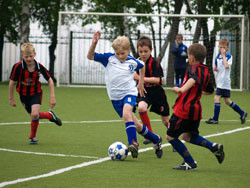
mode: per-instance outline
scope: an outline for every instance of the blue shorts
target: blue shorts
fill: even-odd
[[[225,98],[230,98],[230,90],[226,89],[222,89],[218,88],[216,90],[216,95],[218,95]]]
[[[136,108],[136,96],[130,95],[128,95],[123,98],[124,99],[118,100],[111,100],[114,108],[117,113],[118,113],[121,118],[122,118],[123,114],[123,108],[126,103],[132,105],[130,106],[134,107],[133,112],[135,112]]]

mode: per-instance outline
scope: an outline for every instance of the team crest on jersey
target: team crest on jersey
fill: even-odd
[[[128,97],[128,102],[131,102],[131,97]]]
[[[129,69],[129,71],[133,72],[134,71],[134,67],[131,63],[128,67]]]

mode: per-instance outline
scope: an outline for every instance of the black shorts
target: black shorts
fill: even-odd
[[[20,99],[27,112],[30,114],[31,112],[31,106],[35,104],[42,104],[42,93],[37,93],[32,96],[26,96],[20,95]]]
[[[216,95],[218,95],[225,98],[230,98],[230,90],[226,89],[222,89],[218,88],[216,90]]]
[[[160,86],[157,86],[153,87],[148,87],[146,88],[147,94],[146,92],[145,97],[140,97],[140,95],[138,96],[136,101],[137,103],[137,104],[142,101],[146,102],[148,105],[148,109],[151,105],[150,111],[160,115],[163,116],[169,116],[169,104],[168,104],[166,95],[164,89]]]
[[[170,117],[169,126],[167,131],[167,135],[168,135],[174,138],[178,138],[182,133],[189,133],[193,136],[198,136],[199,134],[198,127],[199,129],[200,120],[188,120],[182,119],[178,117],[174,114]]]

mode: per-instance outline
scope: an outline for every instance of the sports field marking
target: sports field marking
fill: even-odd
[[[99,157],[91,156],[87,156],[71,155],[59,154],[47,153],[35,152],[25,151],[17,150],[2,148],[0,148],[0,151],[14,152],[18,153],[31,154],[40,155],[55,156],[64,157],[68,157],[83,158],[98,159],[99,159]]]
[[[19,183],[33,180],[43,178],[52,176],[66,172],[71,171],[71,170],[84,167],[100,163],[110,160],[112,160],[108,157],[104,157],[106,158],[103,158],[87,162],[64,168],[44,174],[30,177],[17,179],[17,180],[8,181],[0,183],[0,187],[3,187],[8,185],[15,184]],[[209,138],[208,137],[222,136],[220,135],[231,134],[236,132],[243,131],[249,129],[250,129],[250,126],[247,127],[234,129],[232,130],[214,134],[208,135],[203,137]],[[149,148],[141,149],[139,151],[140,153],[154,149],[151,147],[147,147]],[[170,144],[168,142],[167,144],[163,144],[162,147],[170,146]]]

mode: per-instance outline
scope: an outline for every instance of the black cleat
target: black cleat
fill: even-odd
[[[223,149],[223,145],[222,144],[218,144],[214,143],[213,146],[213,152],[217,159],[220,164],[222,163],[225,157],[225,154]]]
[[[205,121],[205,123],[210,124],[218,124],[218,120],[214,120],[213,118],[208,119],[210,120]]]
[[[38,144],[38,141],[36,137],[32,137],[34,138],[29,138],[30,142],[30,144]]]
[[[137,158],[138,156],[138,150],[139,144],[137,142],[133,141],[131,145],[128,146],[128,150],[131,152],[131,156],[134,158]]]
[[[197,168],[197,163],[196,162],[192,163],[188,163],[184,162],[180,165],[175,167],[173,167],[173,169],[178,170],[196,170]]]
[[[61,119],[57,117],[55,113],[51,110],[49,110],[49,112],[52,116],[53,119],[52,120],[48,120],[55,123],[59,126],[63,125],[62,124],[61,120],[59,120]]]
[[[158,157],[156,158],[161,158],[163,153],[163,151],[161,147],[162,143],[162,139],[159,135],[159,139],[157,143],[155,144],[154,144],[153,148],[154,146],[156,156]]]
[[[154,143],[150,140],[146,139],[143,143],[145,145],[152,143]]]
[[[247,112],[243,112],[245,113],[240,117],[241,123],[242,124],[244,124],[246,120],[246,118],[248,114]]]

